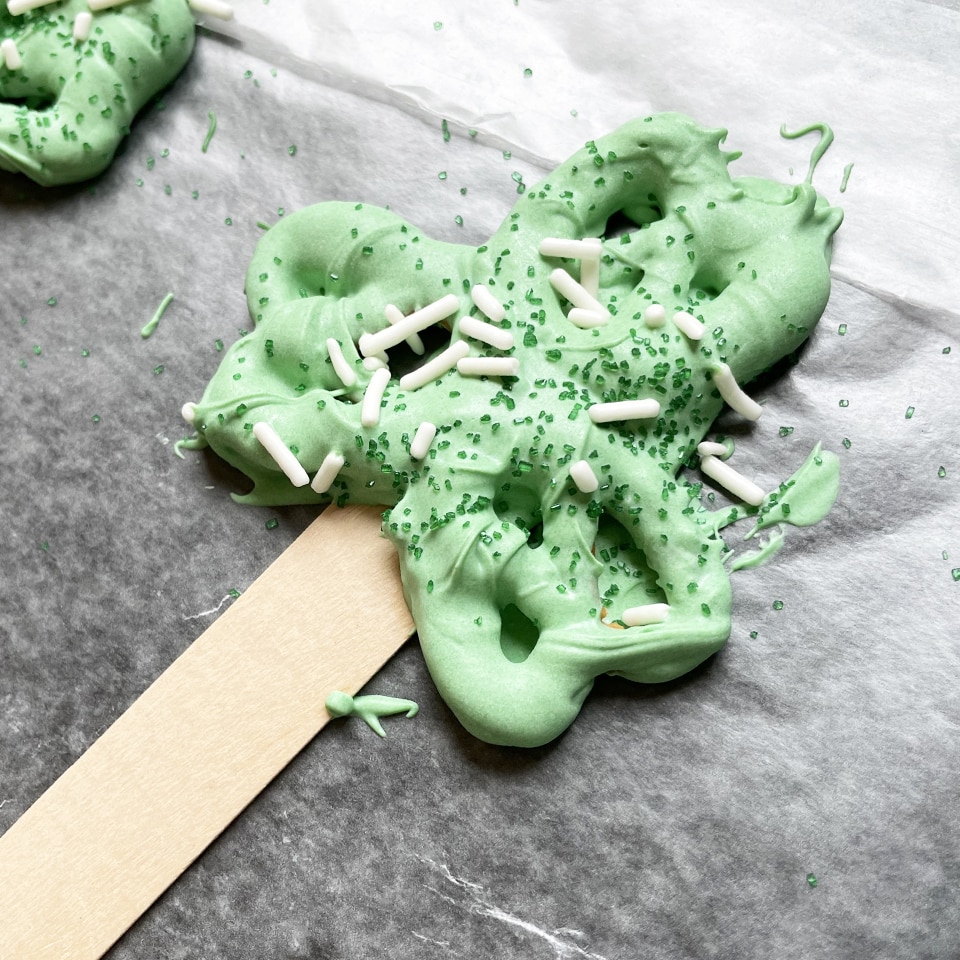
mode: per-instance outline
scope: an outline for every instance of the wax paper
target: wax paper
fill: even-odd
[[[764,567],[734,573],[733,631],[727,648],[687,677],[660,687],[602,678],[570,732],[531,752],[490,747],[464,733],[436,693],[412,641],[369,684],[366,691],[418,700],[416,719],[387,718],[385,741],[354,719],[331,724],[110,951],[109,959],[352,960],[358,957],[477,958],[951,958],[960,940],[958,685],[960,678],[960,442],[958,2],[646,3],[498,0],[491,3],[234,0],[235,21],[201,30],[193,60],[161,98],[143,111],[110,170],[91,183],[45,190],[16,175],[0,175],[0,382],[6,413],[0,458],[0,831],[7,829],[310,522],[316,510],[240,507],[229,498],[245,481],[210,454],[174,455],[183,401],[198,398],[227,345],[248,327],[242,276],[263,227],[314,201],[341,199],[389,206],[434,238],[481,244],[528,186],[589,140],[647,113],[674,109],[729,131],[735,173],[802,182],[817,135],[786,141],[777,131],[827,121],[837,135],[812,181],[847,216],[834,244],[832,300],[806,349],[751,391],[766,407],[758,425],[737,431],[737,468],[767,488],[788,477],[819,440],[840,457],[841,495],[818,527],[789,531],[783,551]],[[168,292],[175,297],[151,337],[139,333]]]

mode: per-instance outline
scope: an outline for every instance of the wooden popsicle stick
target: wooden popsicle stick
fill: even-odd
[[[379,536],[380,512],[368,506],[327,510],[214,622],[36,802],[0,839],[0,959],[10,960],[94,960],[99,959],[330,719],[323,702],[335,688],[354,695],[414,631],[402,596],[395,548]]]

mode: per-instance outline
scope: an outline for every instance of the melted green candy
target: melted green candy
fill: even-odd
[[[44,186],[72,183],[90,178],[106,169],[137,112],[178,74],[189,58],[195,41],[195,25],[187,0],[138,0],[94,13],[88,39],[74,40],[74,24],[78,14],[90,11],[86,0],[62,0],[16,16],[9,13],[5,1],[0,7],[0,39],[13,39],[23,65],[11,70],[0,62],[0,170],[22,173]]]
[[[709,512],[700,503],[700,488],[680,476],[725,403],[711,380],[719,362],[727,363],[741,386],[797,347],[811,332],[828,301],[830,241],[843,216],[806,183],[791,187],[760,179],[730,179],[723,129],[706,130],[684,116],[665,114],[637,120],[587,146],[522,196],[490,241],[478,248],[435,242],[386,209],[330,202],[290,215],[263,236],[245,280],[255,330],[230,348],[199,403],[186,409],[197,437],[254,481],[246,503],[361,502],[387,505],[383,529],[399,551],[405,594],[416,621],[424,657],[441,694],[468,731],[492,743],[533,746],[551,741],[574,720],[597,675],[611,672],[643,683],[670,680],[692,669],[723,646],[730,632],[731,589],[720,528],[744,516],[757,516],[769,506]],[[451,369],[416,389],[403,387],[395,374],[404,360],[421,363],[404,344],[388,350],[391,375],[373,425],[361,424],[362,397],[375,374],[362,363],[360,336],[388,327],[383,308],[393,303],[405,314],[449,294],[458,300],[437,349],[466,340],[471,356],[512,356],[520,362],[516,376],[469,377]],[[546,237],[603,237],[598,298],[611,315],[605,325],[584,329],[570,321],[570,305],[548,279],[558,266],[580,277],[581,261],[540,255]],[[513,334],[515,346],[503,352],[461,332],[463,317],[481,317],[469,291],[479,283],[506,309],[499,326]],[[655,398],[661,412],[647,418],[595,424],[588,410],[598,403]],[[295,487],[253,433],[257,422],[269,423],[305,471]],[[329,491],[318,495],[307,482],[331,453],[345,460]],[[626,611],[651,604],[668,604],[661,622],[623,627]],[[835,485],[816,509],[805,482],[796,484],[797,519],[808,521],[833,498]],[[336,339],[357,382],[346,386],[331,362],[327,338]],[[423,421],[438,427],[426,456],[411,457],[411,442]],[[671,318],[679,310],[700,319],[706,331],[698,342],[680,331]],[[656,303],[667,311],[662,326],[647,325],[646,309]],[[584,461],[597,485],[575,482]],[[792,522],[780,507],[769,522]],[[818,453],[832,477],[835,459]]]

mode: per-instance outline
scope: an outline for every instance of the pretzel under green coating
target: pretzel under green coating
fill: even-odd
[[[85,180],[103,171],[109,164],[137,112],[181,71],[193,50],[196,28],[187,0],[134,0],[93,14],[88,38],[74,40],[74,25],[78,15],[90,12],[87,0],[61,0],[18,15],[10,14],[4,1],[0,7],[0,40],[11,40],[22,63],[12,69],[0,61],[0,169],[24,174],[45,187]]]
[[[750,514],[761,527],[817,522],[838,490],[836,457],[816,449],[801,471],[756,506],[708,513],[700,504],[700,487],[679,477],[725,404],[717,386],[724,363],[741,385],[796,348],[812,331],[828,299],[830,238],[843,217],[807,184],[789,187],[762,179],[730,179],[723,130],[705,130],[684,116],[666,114],[637,120],[583,149],[522,197],[491,240],[477,249],[432,241],[389,211],[358,204],[326,203],[286,217],[260,240],[245,282],[255,330],[231,347],[199,403],[184,408],[198,432],[192,446],[208,445],[255,482],[244,503],[274,504],[328,500],[386,504],[384,530],[399,550],[403,581],[428,667],[444,699],[469,731],[490,742],[529,746],[547,743],[571,724],[598,674],[613,673],[641,682],[667,681],[691,669],[722,647],[730,633],[731,591],[720,528]],[[413,390],[376,369],[368,333],[388,329],[383,308],[392,302],[404,315],[452,293],[449,342],[468,340],[470,356],[516,358],[516,376],[478,377],[452,370]],[[584,327],[571,321],[572,307],[557,290],[557,268],[579,277],[577,261],[541,254],[544,238],[602,238],[596,296],[602,312]],[[465,335],[467,316],[481,317],[470,291],[484,286],[506,313],[490,325],[513,333],[514,347],[501,350]],[[658,400],[657,414],[604,423],[607,403]],[[428,453],[410,448],[422,423],[438,428]],[[327,493],[319,494],[305,481],[326,471],[340,468]],[[381,401],[361,402],[386,381]],[[294,465],[285,475],[277,465],[286,456]],[[284,449],[267,452],[271,434]],[[402,349],[387,348],[391,365]]]

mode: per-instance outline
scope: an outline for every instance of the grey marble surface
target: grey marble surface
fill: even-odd
[[[671,959],[689,958],[956,958],[960,938],[958,808],[960,545],[960,352],[956,307],[956,180],[945,179],[957,119],[930,84],[956,78],[956,68],[929,38],[960,26],[955,11],[930,4],[888,4],[910,29],[901,42],[920,84],[897,100],[940,103],[930,148],[891,160],[898,139],[869,135],[853,90],[836,106],[838,138],[821,189],[848,209],[836,247],[834,297],[801,362],[758,389],[770,421],[742,441],[738,457],[769,485],[793,472],[818,439],[841,456],[842,494],[825,523],[791,534],[771,564],[734,575],[734,628],[727,648],[687,678],[658,688],[602,679],[572,729],[551,746],[526,752],[485,746],[462,731],[434,690],[413,641],[370,682],[368,691],[418,700],[416,719],[388,718],[383,741],[354,719],[329,725],[114,947],[108,960],[345,960],[359,957]],[[663,58],[576,66],[585,86],[530,87],[523,105],[511,97],[526,65],[549,80],[553,46],[522,41],[541,22],[547,38],[589,27],[570,5],[520,2],[518,28],[503,45],[475,51],[491,70],[487,117],[472,107],[421,90],[428,43],[459,42],[451,57],[470,49],[470,15],[411,2],[404,9],[423,29],[396,36],[378,31],[376,18],[324,9],[347,42],[411,64],[408,85],[372,64],[363,82],[322,65],[349,61],[349,51],[319,50],[312,69],[288,34],[260,46],[203,35],[186,73],[140,119],[112,168],[94,183],[45,191],[9,174],[0,177],[0,382],[7,414],[0,460],[0,833],[10,827],[44,791],[312,520],[312,508],[240,508],[229,497],[244,481],[207,452],[174,456],[183,401],[198,397],[226,345],[249,325],[241,282],[263,222],[322,199],[386,204],[438,239],[482,243],[516,200],[515,171],[530,184],[611,120],[669,107],[724,126],[747,151],[738,172],[787,177],[787,164],[804,171],[808,147],[775,142],[783,105],[749,98],[711,52],[700,80],[664,77]],[[798,57],[768,53],[806,14],[789,3],[782,22],[751,23],[736,4],[741,75],[767,68],[772,91],[793,81],[791,116],[830,119],[819,72],[804,91]],[[855,43],[856,7],[843,4],[812,26],[804,44]],[[634,113],[598,99],[615,70],[638,89]],[[561,101],[581,108],[537,142],[539,96],[546,116]],[[139,331],[168,291],[175,299],[148,340]],[[893,181],[909,163],[919,196],[905,197]],[[846,73],[878,84],[869,57],[850,63]],[[199,151],[213,110],[219,125],[206,155]],[[856,161],[846,195],[837,193],[841,169]],[[459,118],[445,143],[438,118]],[[681,24],[654,23],[653,41]],[[237,5],[247,17],[265,15],[258,4]],[[298,11],[273,0],[277,16]],[[618,35],[604,18],[600,37]]]

